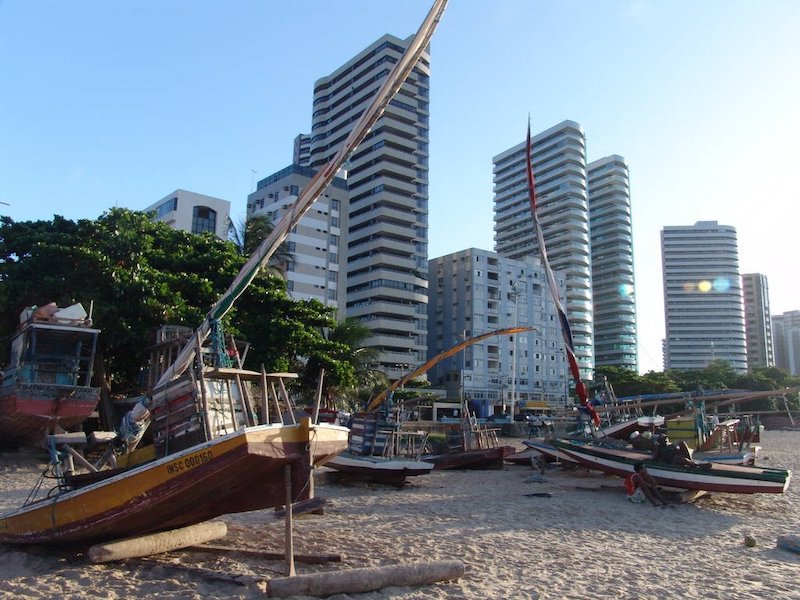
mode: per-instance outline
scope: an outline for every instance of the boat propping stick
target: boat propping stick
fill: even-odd
[[[289,577],[271,579],[267,585],[267,596],[281,598],[298,595],[325,597],[339,593],[357,593],[374,591],[389,586],[423,585],[443,581],[457,580],[463,576],[465,571],[464,563],[459,560],[443,560],[429,562],[387,566],[350,569],[329,572],[306,574]]]
[[[95,563],[100,563],[132,558],[138,558],[153,555],[200,544],[227,536],[227,525],[220,521],[209,521],[173,530],[94,545],[89,548],[88,555],[91,561]]]

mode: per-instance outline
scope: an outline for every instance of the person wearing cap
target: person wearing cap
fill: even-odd
[[[652,452],[656,449],[650,436],[644,435],[651,433],[646,431],[642,435],[637,431],[631,433],[630,442],[634,449],[639,451]]]

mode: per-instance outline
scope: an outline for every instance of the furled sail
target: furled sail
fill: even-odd
[[[531,145],[530,122],[527,131],[526,154],[527,178],[531,213],[542,261],[546,274],[550,291],[556,306],[570,370],[575,382],[576,392],[582,405],[589,413],[595,425],[600,426],[600,419],[594,408],[588,400],[588,394],[585,386],[582,381],[574,350],[573,338],[569,322],[564,308],[560,300],[556,281],[548,259],[542,228],[538,218],[536,194],[531,155]]]
[[[198,345],[208,337],[213,324],[224,316],[285,239],[290,231],[324,191],[350,155],[357,147],[383,113],[389,102],[406,80],[427,47],[447,4],[447,0],[436,0],[401,59],[397,62],[371,103],[364,111],[337,153],[322,169],[317,172],[303,189],[289,211],[275,226],[271,233],[252,254],[230,286],[208,313],[193,337],[188,341],[169,368],[163,373],[155,387],[160,386],[181,375],[192,363]],[[120,428],[120,437],[135,440],[141,433],[141,424],[145,422],[154,406],[152,397],[145,397],[126,415]]]

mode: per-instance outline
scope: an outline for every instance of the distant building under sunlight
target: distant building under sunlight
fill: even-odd
[[[283,267],[288,290],[291,297],[298,300],[316,299],[325,304],[339,309],[340,290],[345,281],[340,269],[343,253],[341,230],[345,223],[346,213],[342,212],[347,200],[347,186],[345,180],[336,177],[288,235],[285,244],[290,259]],[[247,219],[266,215],[274,226],[292,208],[301,190],[315,174],[314,170],[294,164],[259,181],[256,190],[247,197]]]
[[[702,221],[690,226],[665,226],[661,233],[662,261],[666,330],[665,365],[667,369],[703,369],[716,360],[726,360],[735,371],[743,373],[748,369],[742,284],[739,269],[737,236],[735,228],[712,221]]]
[[[595,367],[602,366],[621,367],[638,373],[637,333],[632,222],[628,164],[622,156],[614,155],[591,162],[587,167],[588,193],[588,205],[590,225],[590,243],[592,266],[592,283]]]
[[[222,239],[228,239],[228,235],[230,219],[230,201],[179,189],[141,211],[147,213],[154,212],[154,221],[167,223],[171,228],[196,234],[210,232]]]
[[[769,293],[767,277],[763,274],[754,273],[742,275],[744,302],[748,368],[774,366],[773,340],[772,327],[770,315]]]
[[[427,376],[434,388],[446,389],[449,398],[464,397],[477,416],[485,417],[504,412],[517,414],[522,410],[551,409],[563,408],[568,402],[569,389],[563,339],[554,301],[551,296],[543,265],[535,258],[511,259],[490,251],[471,248],[430,260],[429,265],[431,280],[428,307],[428,357],[432,358],[467,338],[516,325],[532,327],[533,331],[507,336],[492,336],[467,348],[430,369]],[[566,294],[565,279],[561,273],[555,272],[562,301]]]
[[[800,376],[800,311],[791,311],[772,316],[772,325],[774,341],[775,359],[775,366],[786,370],[793,376]]]

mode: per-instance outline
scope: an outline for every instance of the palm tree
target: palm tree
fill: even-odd
[[[233,242],[241,256],[250,256],[273,231],[274,225],[269,215],[261,214],[262,215],[251,216],[237,226],[230,218],[228,224],[228,239]],[[294,258],[286,241],[283,241],[267,263],[267,269],[272,273],[283,277],[288,265],[294,262]]]
[[[362,404],[360,398],[366,390],[368,394],[376,387],[382,389],[389,385],[385,374],[375,369],[374,364],[379,354],[377,349],[364,344],[373,335],[370,329],[357,319],[347,318],[328,331],[325,337],[331,342],[335,343],[339,350],[335,355],[329,355],[328,359],[347,366],[339,371],[351,374],[345,379],[337,378],[334,374],[334,364],[329,364],[326,368],[326,375],[323,384],[323,396],[326,407],[330,408],[355,409]],[[325,366],[322,361],[313,361],[319,363],[312,365],[310,360],[307,370],[317,374],[320,368]]]

